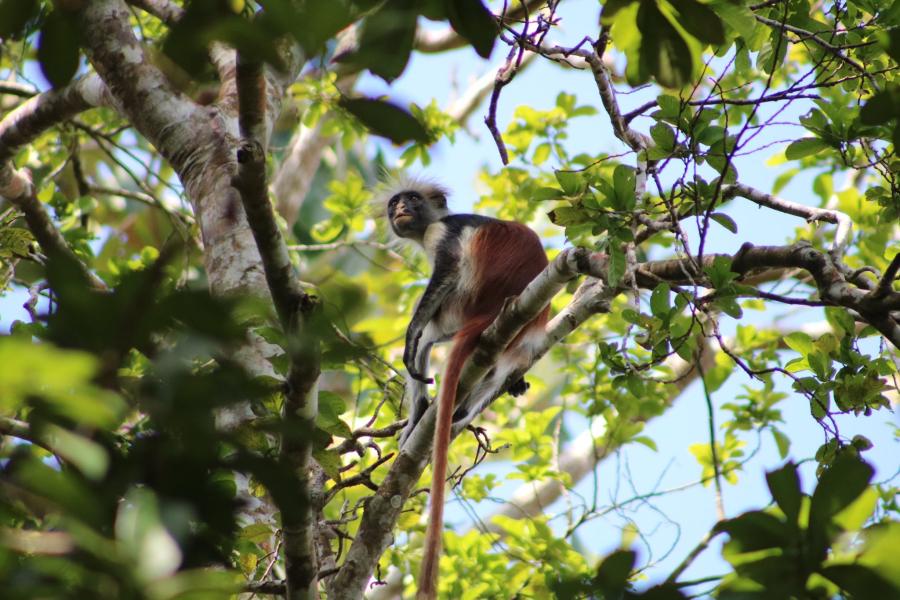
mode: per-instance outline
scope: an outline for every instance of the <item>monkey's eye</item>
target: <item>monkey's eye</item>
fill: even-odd
[[[389,200],[388,205],[387,205],[389,209],[393,209],[397,204],[399,201],[399,194],[394,196]]]
[[[415,192],[409,192],[407,195],[408,199],[415,202],[419,202],[422,200],[422,196],[419,193]]]

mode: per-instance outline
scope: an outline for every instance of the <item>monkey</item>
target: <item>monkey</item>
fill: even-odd
[[[439,391],[433,450],[433,481],[430,494],[430,509],[417,597],[431,600],[436,598],[443,515],[448,448],[455,423],[464,423],[477,414],[492,400],[510,374],[531,357],[530,347],[542,339],[549,312],[549,306],[522,329],[502,353],[492,371],[456,406],[457,389],[462,368],[474,350],[480,335],[496,318],[507,298],[517,296],[549,263],[538,235],[523,224],[472,214],[451,214],[447,205],[447,191],[439,185],[413,180],[400,183],[385,195],[387,216],[393,233],[423,246],[432,268],[431,277],[415,308],[406,332],[403,361],[408,374],[406,400],[409,407],[409,420],[400,437],[401,448],[428,407],[427,385],[434,382],[427,375],[430,350],[434,344],[453,339]],[[506,389],[515,396],[524,393],[528,386],[519,378]]]

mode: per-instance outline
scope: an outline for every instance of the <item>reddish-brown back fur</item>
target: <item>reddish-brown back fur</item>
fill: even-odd
[[[441,385],[434,437],[433,464],[433,478],[430,493],[430,510],[419,582],[417,598],[431,600],[436,599],[447,470],[447,458],[459,379],[463,366],[473,351],[481,334],[495,319],[506,298],[519,295],[525,288],[549,263],[538,237],[530,228],[515,222],[497,221],[480,227],[471,240],[471,252],[475,259],[476,295],[468,301],[463,310],[465,325],[455,336]],[[549,311],[549,306],[523,329],[509,345],[514,348],[528,330],[545,325]]]

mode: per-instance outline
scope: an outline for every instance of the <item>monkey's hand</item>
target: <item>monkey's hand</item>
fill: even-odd
[[[433,384],[435,379],[430,378],[418,373],[407,367],[408,372],[411,378],[422,383],[427,384]]]
[[[404,355],[403,360],[410,377],[415,380],[425,384],[431,384],[434,382],[433,378],[428,378],[423,374],[419,373],[415,365],[418,352],[418,344],[421,333],[409,339],[404,350]]]

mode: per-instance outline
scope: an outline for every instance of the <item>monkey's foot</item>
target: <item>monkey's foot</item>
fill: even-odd
[[[511,395],[515,397],[519,396],[523,394],[530,388],[530,384],[523,378],[521,378],[514,382],[508,387],[507,392]]]

